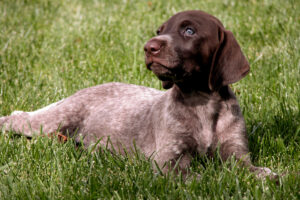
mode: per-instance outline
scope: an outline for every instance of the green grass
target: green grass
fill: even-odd
[[[186,183],[172,173],[162,176],[152,171],[151,163],[140,154],[125,157],[121,156],[114,156],[106,151],[92,153],[88,150],[76,149],[72,141],[62,144],[47,138],[34,138],[30,141],[23,137],[16,137],[11,134],[0,134],[0,199],[199,199],[300,199],[300,33],[300,2],[295,0],[270,0],[228,1],[218,0],[200,1],[182,0],[164,1],[156,0],[150,1],[84,0],[35,0],[21,1],[1,0],[0,8],[0,115],[7,115],[15,110],[34,110],[68,96],[80,89],[107,82],[116,81],[137,84],[161,89],[160,83],[154,75],[147,71],[144,63],[143,44],[154,35],[157,27],[176,12],[189,9],[201,9],[218,17],[228,29],[234,33],[251,65],[251,72],[247,77],[232,86],[238,97],[246,120],[252,160],[255,165],[266,166],[285,176],[280,177],[279,184],[268,180],[257,180],[246,170],[235,167],[235,161],[221,163],[218,159],[210,160],[203,158],[194,159],[191,168],[192,173],[201,173],[201,179],[190,178]]]

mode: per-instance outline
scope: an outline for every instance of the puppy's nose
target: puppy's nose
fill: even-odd
[[[154,55],[154,56],[158,54],[159,54],[161,46],[160,42],[159,42],[155,40],[151,40],[149,41],[148,41],[144,47],[144,50],[147,55]]]

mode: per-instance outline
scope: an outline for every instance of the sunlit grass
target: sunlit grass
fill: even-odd
[[[152,170],[151,162],[146,158],[133,156],[114,156],[106,151],[90,153],[86,150],[77,147],[70,141],[65,144],[46,138],[34,138],[30,141],[22,137],[16,137],[8,133],[0,135],[0,199],[163,199],[195,199],[199,198],[216,199],[271,199],[299,199],[300,177],[299,173],[300,165],[300,39],[299,35],[300,25],[300,1],[267,0],[263,1],[193,1],[189,0],[167,1],[137,1],[57,0],[11,1],[5,0],[0,2],[0,115],[6,115],[15,110],[34,110],[68,96],[80,89],[107,82],[116,81],[142,85],[161,89],[161,85],[155,76],[147,70],[144,63],[143,46],[147,40],[153,36],[159,25],[178,11],[193,9],[201,9],[219,18],[227,28],[234,33],[251,65],[251,73],[240,82],[233,85],[246,120],[252,160],[256,165],[267,166],[280,174],[287,174],[279,179],[279,183],[257,180],[246,170],[235,167],[235,162],[222,163],[217,159],[196,158],[193,162],[190,172],[202,174],[200,179],[192,178],[185,182],[171,174],[162,176]]]

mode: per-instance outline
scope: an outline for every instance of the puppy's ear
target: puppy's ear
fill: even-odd
[[[248,74],[250,69],[249,64],[247,60],[243,54],[239,45],[231,32],[223,29],[223,28],[219,30],[219,39],[220,43],[214,54],[211,65],[209,76],[209,88],[214,91],[218,90],[222,87],[227,85],[238,81]]]
[[[172,87],[173,86],[173,82],[171,81],[162,81],[162,86],[164,89],[168,89]]]

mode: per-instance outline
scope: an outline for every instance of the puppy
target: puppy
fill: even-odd
[[[277,175],[267,168],[252,166],[249,156],[245,124],[240,108],[235,96],[228,85],[242,79],[249,71],[249,65],[232,33],[224,28],[221,22],[216,18],[202,11],[185,11],[174,15],[157,30],[157,35],[148,41],[144,47],[146,66],[161,80],[166,92],[141,86],[119,83],[109,83],[81,90],[69,97],[39,110],[32,112],[15,112],[8,116],[0,118],[0,125],[3,130],[11,130],[29,137],[40,132],[41,128],[44,133],[54,133],[58,131],[63,135],[73,137],[79,141],[82,137],[83,144],[87,146],[100,140],[100,145],[105,145],[109,139],[114,147],[119,147],[121,154],[123,149],[131,150],[134,142],[136,147],[147,156],[152,156],[165,173],[180,159],[177,168],[184,173],[195,153],[202,155],[211,154],[218,148],[222,159],[225,160],[232,155],[260,177]]]

